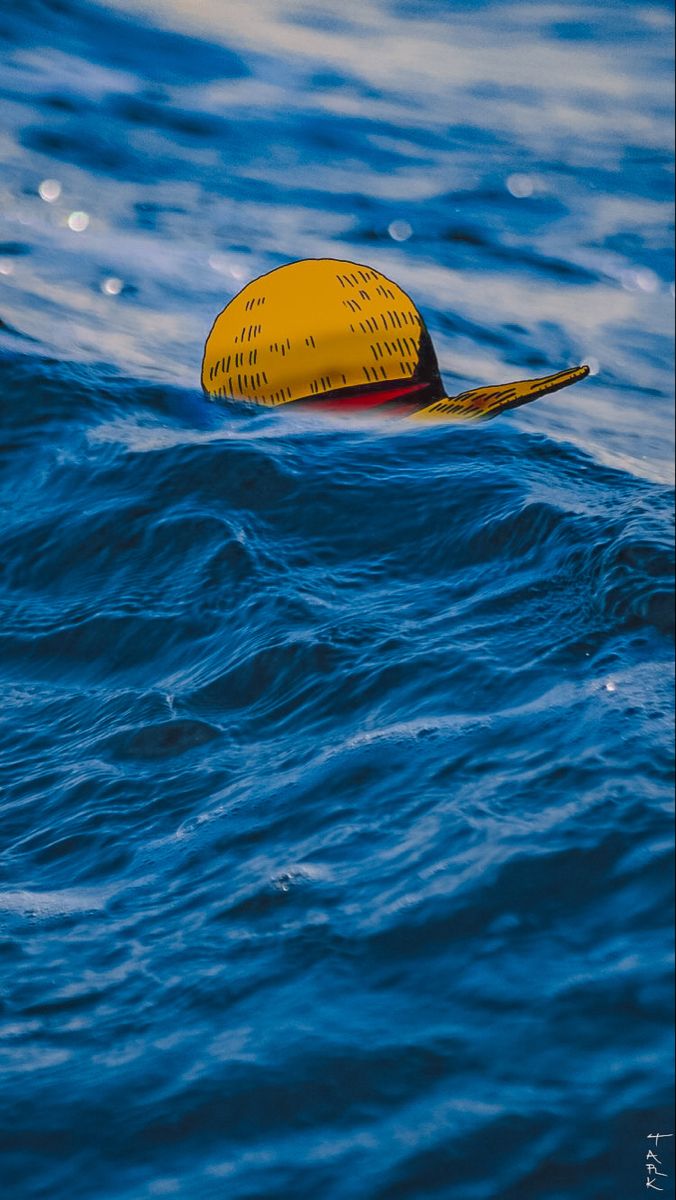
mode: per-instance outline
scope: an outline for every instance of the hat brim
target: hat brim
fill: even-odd
[[[426,406],[418,408],[409,415],[414,419],[427,420],[472,420],[489,419],[509,409],[519,407],[577,382],[589,375],[589,366],[581,365],[538,378],[473,389],[452,397],[443,397]]]

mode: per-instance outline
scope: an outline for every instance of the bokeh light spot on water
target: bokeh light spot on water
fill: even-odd
[[[170,1178],[160,1178],[152,1181],[148,1185],[148,1192],[154,1196],[167,1196],[174,1195],[182,1190],[180,1179]]]
[[[14,272],[14,265],[10,258],[0,258],[0,275],[7,276],[11,276]]]
[[[246,272],[242,266],[234,261],[229,256],[219,253],[214,253],[209,256],[207,260],[209,267],[217,273],[229,275],[234,280],[240,281],[246,279]]]
[[[101,289],[104,294],[111,296],[116,296],[120,294],[124,287],[124,281],[118,277],[110,276],[103,280],[101,284]]]
[[[506,181],[506,185],[507,189],[512,196],[516,198],[527,198],[533,196],[535,189],[535,182],[532,177],[526,174],[515,173],[509,176]]]
[[[652,294],[658,291],[660,286],[660,282],[659,278],[655,272],[649,268],[631,268],[621,272],[620,279],[622,286],[626,291],[641,292]]]
[[[38,191],[40,196],[46,203],[53,203],[60,197],[62,190],[60,182],[54,179],[46,178],[39,184]]]
[[[404,242],[411,238],[413,233],[413,229],[411,225],[408,221],[398,219],[391,222],[388,227],[389,236],[396,242]]]
[[[86,230],[90,223],[90,217],[85,211],[75,211],[70,213],[67,219],[67,226],[74,232],[80,233]]]

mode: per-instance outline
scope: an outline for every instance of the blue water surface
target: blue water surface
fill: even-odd
[[[135,1200],[168,1195],[198,1200],[622,1200],[645,1194],[647,1134],[670,1131],[673,709],[672,15],[663,3],[345,0],[340,7],[300,0],[161,0],[4,0],[0,14],[0,372],[3,420],[0,664],[0,1193],[12,1200]],[[589,380],[489,424],[428,428],[211,406],[198,390],[202,344],[216,313],[248,279],[294,258],[325,255],[373,264],[409,290],[427,320],[449,390],[591,363]],[[667,1144],[666,1189],[676,1174]]]

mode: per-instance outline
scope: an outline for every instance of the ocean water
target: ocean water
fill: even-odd
[[[672,15],[662,3],[344,1],[340,7],[279,0],[231,2],[4,0],[0,14],[0,372],[3,418],[0,667],[0,1193],[9,1200],[290,1200],[622,1200],[646,1194],[647,1136],[671,1125],[673,668]],[[202,344],[216,313],[249,278],[295,258],[325,255],[370,263],[407,288],[427,320],[449,390],[590,362],[586,382],[487,424],[427,428],[210,405],[198,390]],[[663,1187],[673,1189],[674,1151],[663,1141]]]

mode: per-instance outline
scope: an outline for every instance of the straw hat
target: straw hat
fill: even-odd
[[[371,267],[333,259],[308,259],[282,266],[248,283],[218,315],[207,339],[202,366],[202,387],[211,397],[247,401],[270,407],[292,404],[305,404],[338,411],[365,410],[435,419],[466,419],[490,417],[570,384],[588,375],[587,366],[570,368],[542,378],[473,389],[452,398],[446,395],[429,333],[414,303],[399,286]]]

